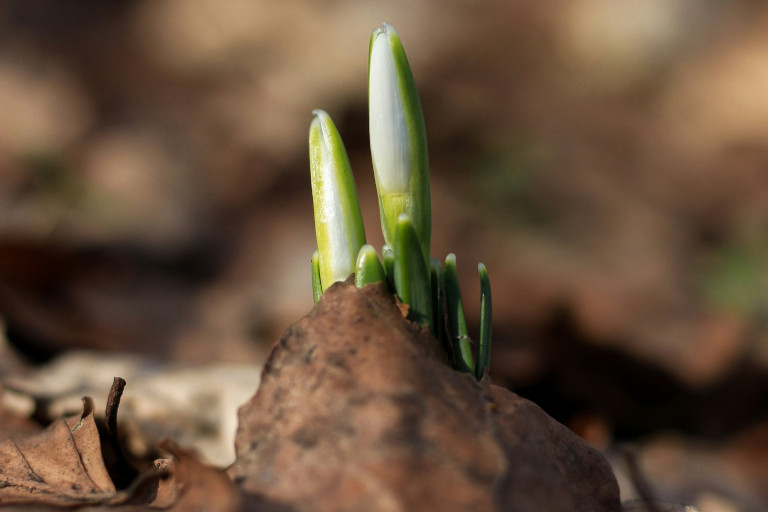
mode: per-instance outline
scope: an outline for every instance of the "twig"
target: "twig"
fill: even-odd
[[[106,405],[105,418],[106,428],[110,438],[110,442],[115,446],[118,442],[117,419],[118,410],[123,392],[126,385],[126,381],[120,377],[114,377],[112,386],[109,393]]]
[[[118,432],[117,419],[118,410],[123,392],[127,382],[119,377],[114,377],[112,386],[109,393],[106,406],[104,423],[105,437],[102,448],[107,448],[106,452],[111,452],[110,457],[105,453],[105,461],[108,470],[116,486],[120,489],[127,488],[134,480],[137,475],[137,471],[129,461],[121,445]]]

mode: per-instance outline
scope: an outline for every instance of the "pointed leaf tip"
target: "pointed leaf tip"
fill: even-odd
[[[478,352],[478,359],[476,369],[476,379],[481,379],[489,368],[490,364],[491,344],[492,316],[492,301],[490,281],[486,267],[483,263],[478,263],[478,271],[480,280],[481,296],[481,302],[480,334],[479,336],[480,342]]]
[[[432,296],[430,280],[430,271],[425,264],[416,232],[411,219],[407,214],[401,214],[396,225],[394,249],[394,276],[395,290],[402,302],[409,305],[409,318],[423,326],[429,324],[430,330],[434,333],[432,310]]]
[[[358,288],[362,288],[367,285],[380,282],[384,283],[385,289],[387,289],[387,280],[383,266],[374,247],[367,244],[360,249],[357,260],[355,274],[355,283]]]
[[[455,254],[451,253],[446,257],[444,275],[445,282],[446,312],[448,330],[455,356],[456,370],[474,374],[475,369],[463,305],[457,271]]]

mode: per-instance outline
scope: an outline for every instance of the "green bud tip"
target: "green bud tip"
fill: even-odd
[[[373,246],[366,244],[360,250],[357,260],[355,274],[355,283],[358,288],[362,288],[369,284],[383,282],[386,289],[386,276],[384,270],[377,253]]]

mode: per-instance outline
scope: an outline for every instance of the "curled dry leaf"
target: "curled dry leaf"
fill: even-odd
[[[37,421],[47,424],[62,416],[79,412],[81,396],[91,395],[97,404],[108,399],[104,383],[110,381],[114,375],[121,375],[130,382],[130,390],[123,398],[120,405],[121,423],[126,450],[131,456],[149,461],[155,456],[157,444],[164,438],[171,438],[180,445],[192,448],[205,461],[219,467],[226,467],[234,461],[234,434],[237,427],[237,408],[249,398],[259,383],[260,365],[243,362],[233,363],[213,362],[197,365],[161,361],[155,358],[123,353],[109,354],[72,350],[32,371],[3,380],[9,391],[0,402],[1,407],[18,416],[30,415],[34,409]],[[0,437],[7,425],[0,423]],[[97,409],[96,422],[103,417]]]
[[[262,374],[262,382],[255,396],[240,409],[240,423],[236,440],[237,459],[229,472],[244,493],[300,511],[358,510],[392,512],[411,510],[553,512],[620,512],[618,484],[605,458],[534,404],[509,391],[452,370],[444,363],[439,342],[405,320],[392,299],[377,284],[360,289],[340,282],[329,288],[309,315],[292,326],[274,348]]]
[[[240,494],[223,472],[203,464],[188,452],[168,441],[161,447],[173,455],[173,460],[160,460],[143,472],[124,490],[117,490],[104,459],[102,445],[114,449],[112,436],[103,440],[94,419],[92,398],[86,397],[83,401],[83,410],[80,416],[59,420],[41,433],[18,439],[6,439],[0,443],[0,507],[23,505],[37,512],[50,511],[76,507],[81,511],[146,512],[159,510],[184,511],[235,512],[240,509]],[[111,400],[107,407],[114,418],[119,401]],[[108,430],[115,433],[116,423]]]
[[[123,501],[128,497],[122,493],[117,493],[114,485],[106,470],[101,453],[100,438],[93,416],[93,401],[89,398],[84,398],[83,414],[78,418],[60,420],[41,433],[19,440],[6,440],[0,443],[0,504],[41,504],[64,505],[114,503]]]
[[[240,510],[241,499],[239,491],[223,471],[201,463],[193,454],[181,448],[171,441],[166,440],[159,446],[173,455],[174,460],[170,462],[169,469],[174,478],[160,485],[154,505],[160,506],[165,502],[173,505],[167,510],[175,512],[234,512]]]

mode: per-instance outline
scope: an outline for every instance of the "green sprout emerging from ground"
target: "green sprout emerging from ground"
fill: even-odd
[[[444,265],[430,254],[431,230],[431,210],[426,133],[423,115],[414,79],[398,34],[390,25],[384,24],[372,33],[369,50],[369,135],[384,242],[381,261],[375,248],[367,244],[353,176],[347,155],[338,130],[327,113],[316,109],[310,128],[309,149],[317,248],[312,257],[312,283],[315,303],[319,300],[323,292],[335,282],[343,281],[353,274],[357,288],[380,282],[409,307],[408,318],[427,328],[443,345],[455,369],[473,374],[479,381],[489,369],[491,338],[491,293],[487,270],[481,262],[478,266],[481,287],[481,314],[480,343],[474,360],[464,313],[456,268],[456,255],[448,254]]]

